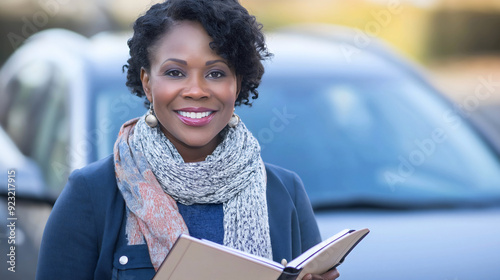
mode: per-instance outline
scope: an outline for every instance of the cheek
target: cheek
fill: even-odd
[[[224,93],[224,97],[225,103],[232,103],[234,106],[234,103],[238,95],[238,89],[237,85],[236,80],[226,84],[224,88],[222,89]]]
[[[174,84],[166,82],[157,82],[153,88],[152,86],[152,93],[153,101],[156,102],[167,103],[171,101],[175,97],[177,90],[174,85],[176,84]]]

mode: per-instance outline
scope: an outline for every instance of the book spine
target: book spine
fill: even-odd
[[[279,278],[276,280],[296,280],[299,275],[301,271],[301,269],[297,269],[292,267],[286,267],[283,271]]]

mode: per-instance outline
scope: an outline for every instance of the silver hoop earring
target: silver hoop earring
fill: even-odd
[[[233,112],[233,114],[228,123],[228,126],[232,128],[236,127],[239,123],[240,121],[240,117],[236,114]]]
[[[156,127],[158,124],[158,120],[155,115],[154,112],[153,108],[153,104],[151,102],[150,104],[150,108],[148,113],[145,117],[145,121],[148,126],[152,128]]]

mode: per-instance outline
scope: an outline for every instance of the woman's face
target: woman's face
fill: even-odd
[[[152,103],[162,131],[175,146],[185,161],[203,161],[207,155],[211,154],[219,142],[218,134],[228,123],[233,113],[235,101],[239,92],[240,84],[235,74],[224,59],[215,53],[209,46],[211,39],[200,23],[192,21],[180,21],[171,27],[167,33],[151,48],[150,53],[151,67],[150,72],[142,68],[141,75],[142,84],[148,100]]]

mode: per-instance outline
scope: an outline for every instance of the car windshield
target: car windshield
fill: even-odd
[[[264,161],[279,165],[297,172],[303,180],[313,205],[317,207],[340,206],[352,204],[365,204],[394,207],[478,204],[500,200],[500,166],[498,158],[452,107],[429,88],[410,79],[398,79],[364,78],[360,80],[345,78],[337,80],[330,78],[316,78],[308,82],[300,78],[283,77],[266,79],[259,88],[259,98],[251,108],[236,108],[237,112],[262,145],[262,154]]]
[[[498,202],[500,198],[500,164],[497,156],[481,139],[456,110],[429,88],[410,79],[384,79],[380,77],[359,80],[346,78],[338,79],[318,77],[309,81],[287,77],[267,77],[259,88],[260,96],[251,108],[244,106],[235,109],[245,123],[261,143],[264,161],[282,166],[298,173],[303,181],[312,203],[316,207],[345,206],[361,204],[396,207],[415,207],[445,205],[465,205]],[[96,113],[93,122],[97,131],[104,131],[102,140],[96,148],[98,158],[102,158],[112,153],[114,143],[121,125],[129,119],[142,115],[146,111],[141,100],[131,94],[124,88],[103,88],[95,95]]]

